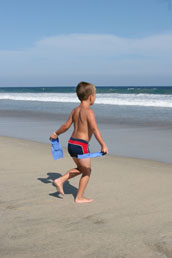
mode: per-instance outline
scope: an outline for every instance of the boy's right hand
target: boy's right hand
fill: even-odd
[[[106,153],[108,153],[108,149],[106,145],[104,144],[101,148],[101,152]]]
[[[49,138],[50,140],[53,139],[57,139],[59,137],[57,136],[56,136],[53,132]]]

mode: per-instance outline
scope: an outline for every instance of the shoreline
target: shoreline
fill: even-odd
[[[100,158],[92,158],[92,171],[90,181],[86,190],[86,197],[93,198],[95,202],[84,204],[75,204],[74,199],[78,190],[79,177],[73,178],[65,183],[64,188],[65,195],[62,199],[53,185],[53,180],[63,174],[75,164],[64,149],[64,158],[54,161],[51,152],[51,147],[47,144],[7,137],[0,137],[0,154],[1,158],[0,169],[1,194],[0,203],[0,212],[1,216],[0,225],[0,235],[1,241],[0,252],[2,257],[29,258],[34,254],[37,258],[56,257],[70,257],[71,252],[75,258],[111,257],[140,258],[150,257],[155,258],[160,258],[172,253],[172,235],[170,230],[172,209],[171,198],[172,165],[159,162],[132,158],[117,157],[108,155]]]
[[[119,117],[118,118],[114,118],[107,116],[102,118],[102,116],[98,115],[96,115],[96,119],[97,123],[102,125],[105,126],[115,126],[115,128],[121,128],[121,126],[125,128],[155,128],[157,127],[161,129],[170,130],[172,129],[172,121],[165,122],[163,121],[152,121],[150,120],[146,122],[140,120],[140,121],[135,120],[130,118],[126,119],[128,118],[123,119]],[[41,120],[50,120],[50,121],[56,118],[61,121],[63,121],[68,118],[70,112],[66,113],[66,109],[64,113],[60,111],[58,112],[52,112],[36,110],[36,111],[32,110],[8,109],[0,109],[0,118],[8,118],[6,117],[13,118],[26,118],[33,119],[35,120],[39,118]],[[72,107],[75,108],[75,105]]]
[[[97,122],[103,137],[109,149],[109,153],[115,156],[137,158],[153,160],[172,164],[171,153],[172,155],[172,124],[159,124],[158,126],[153,122],[140,124],[140,122],[135,123],[131,121],[130,122],[119,120],[121,119],[110,120],[107,116],[107,119],[97,120]],[[68,118],[68,114],[64,113],[56,113],[58,114],[26,110],[27,111],[17,110],[0,110],[0,135],[36,141],[38,142],[49,143],[49,135],[55,130]],[[65,134],[60,135],[61,146],[66,147],[69,138],[72,133],[72,126]],[[93,136],[90,142],[91,152],[95,152],[101,150],[99,145]]]
[[[106,158],[107,156],[112,158],[122,160],[126,160],[145,162],[149,162],[159,164],[170,166],[172,166],[172,163],[165,162],[156,160],[142,158],[126,156],[116,155],[112,154],[108,153],[110,154],[105,155]],[[51,143],[49,142],[42,142],[35,140],[28,139],[16,137],[6,136],[0,135],[0,142],[3,138],[4,140],[6,139],[10,141],[11,140],[31,143],[36,144],[42,144],[46,146],[47,146],[47,148],[51,149]],[[68,155],[67,147],[62,146],[63,151],[66,156],[66,157],[71,158],[69,154]],[[93,159],[95,159],[94,157]]]

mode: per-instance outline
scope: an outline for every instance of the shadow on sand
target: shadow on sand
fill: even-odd
[[[43,183],[47,184],[50,183],[55,187],[54,183],[52,182],[56,179],[62,176],[61,175],[60,173],[48,172],[46,178],[36,178],[39,180]],[[64,192],[66,194],[72,194],[75,200],[77,193],[78,189],[75,187],[71,185],[69,181],[68,181],[66,182],[65,182],[63,186]],[[53,193],[48,194],[51,196],[56,197],[62,199],[61,195],[57,191]]]

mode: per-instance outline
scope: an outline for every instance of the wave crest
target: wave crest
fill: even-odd
[[[115,93],[107,94],[99,94],[99,92],[96,96],[96,104],[114,105],[127,106],[135,106],[156,107],[165,107],[172,108],[172,95],[144,94],[119,94]],[[75,93],[0,93],[0,99],[3,100],[27,101],[51,102],[75,103],[79,103],[79,101]]]

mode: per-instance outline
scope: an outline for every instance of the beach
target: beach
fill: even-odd
[[[130,110],[133,117],[124,117],[128,108],[113,108],[113,113],[108,111],[108,107],[105,107],[106,114],[101,116],[101,111],[95,110],[96,119],[104,139],[108,146],[110,154],[117,156],[129,157],[153,160],[172,164],[172,121],[153,121],[153,115],[156,116],[156,110],[152,115],[142,121],[142,111],[140,111],[140,120],[135,118],[132,109],[129,109],[128,114]],[[12,109],[0,109],[0,136],[6,136],[31,140],[44,143],[48,143],[50,134],[63,124],[67,119],[71,110],[77,106],[75,105],[67,105],[68,110],[65,110],[66,102],[60,105],[52,106],[51,112],[27,109],[29,110],[22,110],[24,104],[22,103],[19,110]],[[64,134],[60,135],[60,140],[63,147],[67,147],[67,143],[70,136],[72,134],[73,126]],[[90,148],[91,152],[100,151],[100,147],[93,135],[90,144]],[[165,116],[161,110],[161,116],[163,120]],[[32,104],[29,103],[29,109]],[[149,114],[149,109],[146,113]],[[118,115],[119,111],[122,114]],[[47,106],[47,103],[43,105]]]
[[[32,1],[0,1],[0,8],[0,180],[0,258],[172,258],[172,74],[171,70],[172,64],[172,0],[138,1],[78,1]],[[63,151],[63,158],[53,159],[62,154],[61,147]],[[79,162],[76,158],[85,159]]]
[[[64,184],[65,197],[60,196],[53,184],[53,180],[59,177],[67,171],[75,166],[66,149],[68,140],[73,130],[73,126],[64,134],[60,135],[59,139],[64,151],[64,158],[54,161],[52,157],[49,139],[50,134],[66,121],[72,109],[78,105],[74,88],[59,87],[55,88],[24,88],[0,89],[0,180],[1,184],[0,211],[1,216],[0,225],[0,257],[5,258],[55,257],[98,258],[161,258],[172,257],[172,231],[171,227],[172,215],[171,193],[172,171],[172,121],[171,110],[172,88],[126,88],[100,87],[97,96],[97,102],[93,107],[98,125],[109,150],[109,154],[103,157],[92,159],[92,171],[91,178],[85,193],[86,197],[94,199],[94,203],[78,204],[74,202],[78,187],[79,177],[74,178]],[[91,152],[100,151],[100,147],[93,135],[89,147]]]
[[[87,204],[75,204],[74,200],[77,191],[79,178],[77,177],[67,182],[64,187],[65,197],[59,196],[53,184],[53,180],[61,175],[74,166],[73,162],[64,148],[64,158],[54,162],[52,157],[50,144],[7,137],[0,137],[0,152],[1,160],[0,167],[1,197],[0,204],[1,208],[0,233],[1,244],[0,249],[0,257],[4,258],[11,257],[17,258],[34,257],[69,257],[83,258],[87,257],[134,258],[159,258],[172,257],[172,231],[171,227],[172,215],[172,204],[171,200],[172,190],[171,184],[172,180],[172,164],[135,158],[127,158],[110,155],[99,158],[92,159],[92,174],[85,196],[95,199],[93,203]]]
[[[172,106],[172,87],[119,87],[105,86],[99,87],[95,86],[97,91],[95,104],[91,107],[95,113],[96,119],[104,139],[108,146],[111,155],[135,158],[159,161],[172,164],[172,118],[171,114]],[[5,136],[25,139],[44,143],[48,143],[50,134],[68,119],[70,112],[80,103],[75,92],[77,87],[0,87],[0,136]],[[68,140],[73,130],[73,125],[65,134],[60,136],[62,146],[66,149]],[[90,150],[93,152],[99,151],[101,148],[93,136],[90,143]]]

